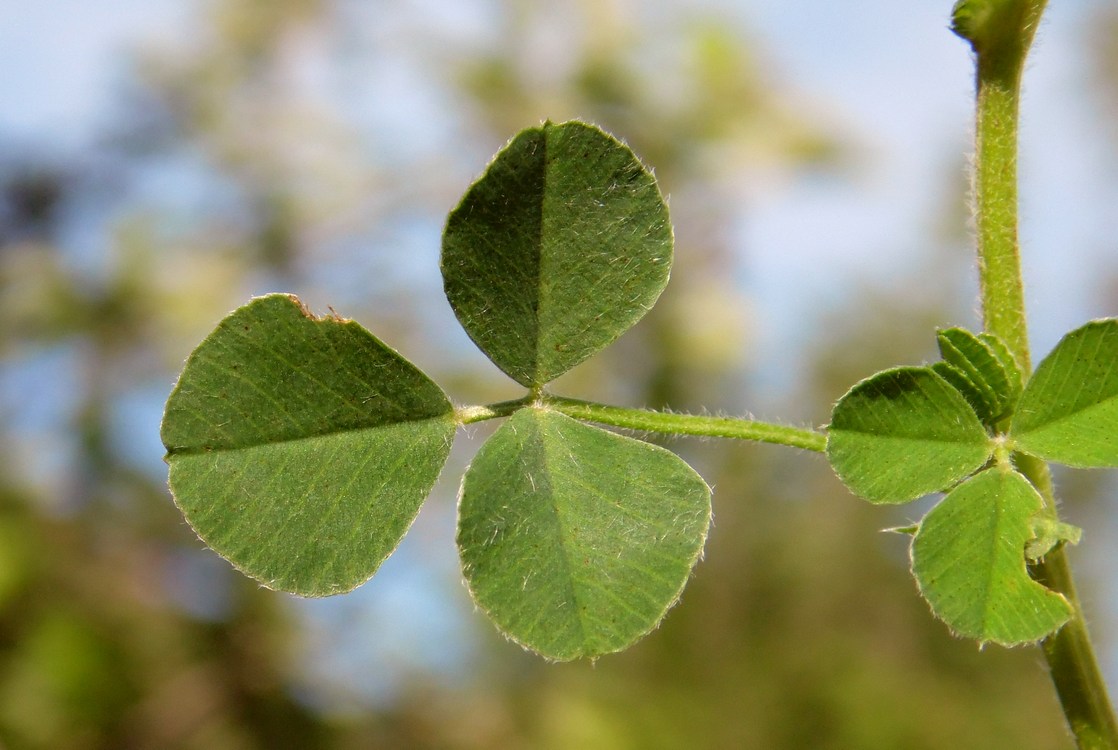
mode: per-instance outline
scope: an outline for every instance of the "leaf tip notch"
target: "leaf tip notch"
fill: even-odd
[[[227,316],[190,355],[166,406],[161,434],[168,452],[169,482],[176,504],[199,537],[241,571],[273,588],[304,596],[325,596],[348,591],[365,582],[399,543],[434,484],[448,456],[456,427],[452,406],[441,389],[421,371],[358,324],[335,316],[315,317],[294,295],[276,294],[256,298]]]

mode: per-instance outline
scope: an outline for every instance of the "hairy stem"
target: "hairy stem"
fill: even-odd
[[[1030,368],[1030,360],[1019,253],[1017,221],[1017,153],[1020,83],[1028,41],[1014,36],[1011,41],[973,45],[977,52],[976,146],[974,190],[982,308],[986,330],[996,335],[1006,343],[1025,371]]]
[[[609,406],[596,403],[548,395],[545,402],[558,411],[580,420],[643,431],[652,432],[738,439],[781,445],[819,452],[826,449],[826,436],[820,432],[748,419],[672,413]]]
[[[1042,646],[1057,693],[1070,728],[1080,750],[1113,750],[1118,747],[1118,729],[1102,675],[1098,665],[1093,646],[1079,603],[1069,562],[1065,553],[1066,547],[1061,545],[1046,555],[1043,561],[1032,570],[1034,578],[1052,590],[1060,591],[1075,607],[1075,615],[1058,633],[1044,640]]]
[[[985,328],[1006,342],[1024,370],[1029,369],[1030,363],[1018,248],[1016,213],[1017,198],[1016,153],[1019,78],[1013,81],[997,80],[979,86],[977,110],[977,150],[975,182],[975,195],[982,304]]]
[[[1026,374],[1031,369],[1017,230],[1017,132],[1021,78],[1025,60],[1047,0],[964,0],[955,6],[954,30],[970,42],[977,55],[976,142],[974,188],[981,295],[985,329],[1004,340]],[[1031,569],[1035,578],[1066,597],[1075,610],[1072,619],[1042,644],[1050,673],[1070,728],[1081,750],[1118,750],[1118,728],[1080,605],[1065,547],[1061,544]],[[1045,463],[1019,455],[1018,466],[1039,490],[1054,516],[1056,507],[1049,470]]]
[[[537,398],[531,397],[484,406],[461,407],[457,411],[458,423],[465,424],[507,416],[518,409],[536,402],[579,420],[642,431],[669,434],[739,439],[788,446],[822,453],[826,446],[826,435],[817,431],[739,418],[671,413],[620,407],[543,394]]]

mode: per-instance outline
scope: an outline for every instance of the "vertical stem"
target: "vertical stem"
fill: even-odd
[[[986,329],[1005,341],[1026,374],[1031,369],[1017,234],[1017,132],[1020,86],[1025,59],[1047,0],[959,0],[954,9],[954,30],[973,44],[977,57],[976,147],[974,192],[978,235],[978,255],[983,316]],[[1066,597],[1074,609],[1072,619],[1042,644],[1052,680],[1071,730],[1081,750],[1118,750],[1118,728],[1080,605],[1065,548],[1061,544],[1031,569],[1035,578]],[[1049,509],[1055,514],[1055,503],[1048,466],[1041,461],[1019,455],[1018,467],[1040,490]]]
[[[1017,235],[1017,169],[1016,152],[1020,81],[1021,70],[983,72],[981,56],[976,113],[975,207],[978,236],[978,252],[982,306],[985,329],[1004,340],[1025,372],[1031,369]]]
[[[1113,750],[1118,747],[1118,731],[1110,701],[1078,599],[1070,566],[1065,551],[1065,547],[1061,546],[1049,553],[1032,572],[1037,580],[1053,590],[1060,591],[1073,604],[1075,615],[1057,634],[1044,640],[1042,646],[1054,685],[1070,728],[1080,750]]]
[[[1021,80],[1026,56],[1047,0],[961,0],[954,8],[953,30],[970,42],[977,55],[976,147],[974,185],[979,270],[983,316],[986,330],[1004,340],[1027,374],[1030,363],[1018,241],[1017,146]]]

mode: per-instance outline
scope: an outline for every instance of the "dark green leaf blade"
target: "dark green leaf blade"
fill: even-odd
[[[203,541],[241,570],[272,588],[311,597],[349,591],[367,580],[402,539],[446,460],[455,429],[452,406],[440,389],[421,372],[357,324],[334,317],[314,318],[294,296],[278,294],[258,298],[229,315],[192,353],[167,403],[161,433],[170,466],[170,485],[179,508]]]
[[[928,367],[902,367],[883,371],[857,384],[836,403],[828,431],[827,455],[838,476],[855,494],[876,503],[899,503],[945,488],[981,467],[992,453],[992,441],[971,407],[959,392]]]
[[[1016,448],[1044,459],[1077,467],[1118,467],[1118,319],[1110,318],[1091,322],[1067,334],[1040,364],[1025,387],[1010,427],[1010,433]]]
[[[935,614],[958,635],[1008,646],[1035,642],[1058,630],[1070,617],[1073,609],[1064,597],[1032,580],[1026,571],[1025,548],[1034,535],[1034,519],[1044,505],[1041,497],[1021,474],[993,467],[971,478],[950,492],[921,522],[911,546],[912,568],[921,592]]]
[[[526,387],[539,386],[562,374],[614,341],[649,311],[666,284],[672,260],[672,232],[666,206],[653,177],[627,147],[598,129],[577,121],[557,125],[549,123],[521,132],[499,154],[450,215],[444,232],[441,264],[447,298],[468,334],[497,366]]]
[[[460,500],[458,540],[464,575],[476,602],[508,637],[548,658],[562,660],[595,656],[621,650],[655,628],[667,610],[675,603],[703,548],[710,520],[710,490],[685,462],[662,448],[586,425],[560,414],[536,408],[518,410],[483,446],[464,477]]]

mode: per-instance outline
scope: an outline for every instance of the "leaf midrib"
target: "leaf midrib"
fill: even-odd
[[[838,430],[831,430],[831,434],[844,432],[878,440],[895,441],[909,443],[924,443],[936,445],[943,444],[962,446],[984,446],[991,443],[991,437],[984,432],[982,437],[971,440],[959,440],[942,437],[921,437],[898,435],[894,435],[843,428]]]
[[[580,599],[574,573],[574,565],[571,559],[571,549],[573,544],[569,543],[569,530],[563,519],[559,506],[556,501],[557,495],[552,477],[552,459],[549,444],[562,445],[561,437],[551,441],[544,438],[544,431],[552,428],[546,422],[552,415],[542,412],[534,415],[537,425],[537,434],[541,442],[542,452],[541,472],[546,476],[551,497],[550,507],[554,516],[561,547],[567,583],[578,630],[578,645],[574,652],[577,657],[586,654],[588,629],[580,604]]]
[[[1066,414],[1056,419],[1052,419],[1041,424],[1030,428],[1022,432],[1012,431],[1011,434],[1018,439],[1026,438],[1031,435],[1035,435],[1043,433],[1060,426],[1067,421],[1089,412],[1109,405],[1112,406],[1114,401],[1118,400],[1118,392],[1115,395],[1103,401],[1099,401]]]
[[[175,457],[244,450],[337,436],[351,433],[372,431],[381,428],[405,425],[422,425],[427,423],[446,420],[452,422],[448,417],[454,413],[451,409],[442,414],[411,420],[388,422],[329,430],[305,435],[264,440],[260,442],[240,445],[186,446],[168,447],[164,460],[169,460]]]
[[[550,373],[544,372],[543,339],[543,316],[550,302],[549,287],[543,281],[550,276],[550,271],[545,268],[549,255],[545,250],[545,225],[548,221],[551,168],[549,161],[550,137],[551,131],[559,129],[549,121],[541,127],[541,152],[540,161],[541,167],[539,208],[535,242],[536,254],[536,272],[533,314],[535,318],[532,368],[531,373],[532,385],[542,385],[549,379]]]

